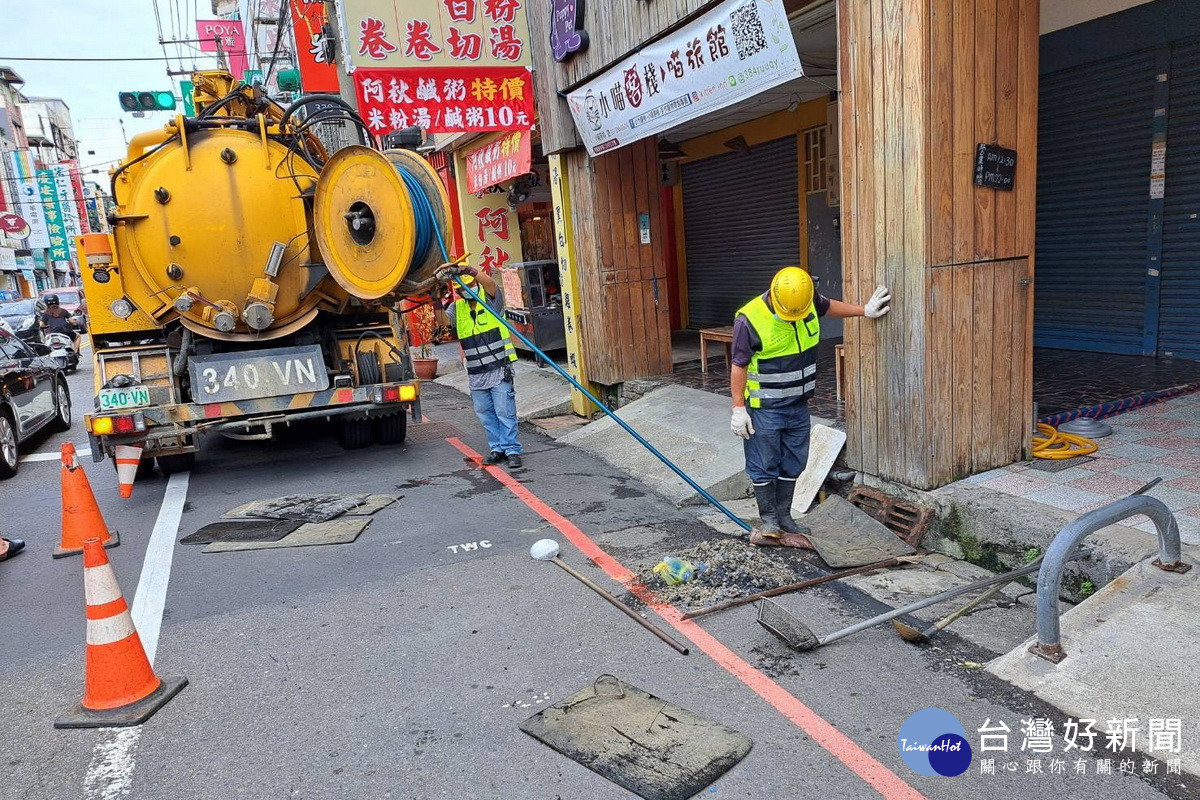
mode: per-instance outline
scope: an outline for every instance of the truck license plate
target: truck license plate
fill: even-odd
[[[189,367],[194,402],[205,404],[322,391],[330,387],[329,379],[320,347],[313,345],[270,349],[255,352],[227,353],[192,358]]]
[[[149,387],[136,386],[122,389],[114,389],[104,388],[99,391],[99,406],[101,411],[108,411],[128,409],[149,406],[151,403]]]

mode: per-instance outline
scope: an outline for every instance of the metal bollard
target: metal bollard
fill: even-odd
[[[1192,566],[1182,561],[1180,536],[1177,522],[1172,512],[1158,499],[1142,495],[1135,495],[1114,502],[1085,514],[1067,525],[1055,536],[1046,552],[1037,580],[1037,626],[1038,640],[1028,651],[1055,664],[1061,662],[1067,655],[1061,644],[1058,602],[1062,573],[1069,556],[1084,538],[1102,528],[1132,516],[1144,514],[1154,522],[1158,534],[1159,557],[1151,563],[1167,572],[1186,573]]]

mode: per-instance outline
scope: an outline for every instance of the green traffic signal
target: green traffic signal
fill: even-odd
[[[176,97],[172,91],[141,91],[137,92],[119,92],[119,101],[123,111],[162,111],[175,109],[177,105]]]

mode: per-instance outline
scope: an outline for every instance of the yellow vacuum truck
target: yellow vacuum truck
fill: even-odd
[[[77,240],[90,316],[96,394],[93,412],[85,417],[94,458],[113,457],[116,445],[140,446],[142,470],[151,469],[155,458],[164,474],[192,468],[202,434],[213,432],[237,438],[269,439],[278,427],[303,419],[335,419],[341,443],[348,448],[403,442],[409,413],[419,419],[419,385],[412,372],[399,302],[428,292],[445,257],[441,235],[449,226],[449,205],[439,177],[415,151],[351,145],[329,154],[314,130],[333,123],[363,132],[360,141],[373,141],[352,109],[331,96],[303,97],[285,108],[221,71],[194,74],[196,117],[177,117],[163,128],[134,136],[126,160],[112,172],[111,234],[88,234]]]

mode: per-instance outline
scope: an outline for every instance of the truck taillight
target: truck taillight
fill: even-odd
[[[377,404],[388,404],[414,401],[417,396],[417,388],[410,384],[391,384],[376,386],[373,393],[373,402]]]
[[[146,429],[144,415],[139,412],[133,414],[93,417],[86,418],[90,432],[95,435],[120,435],[141,432]]]

